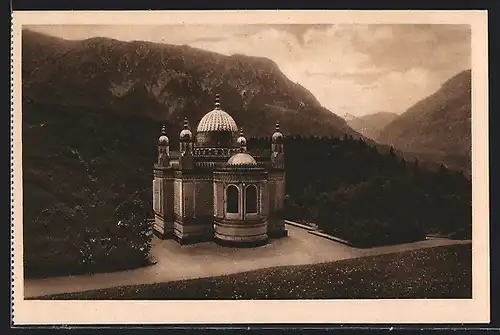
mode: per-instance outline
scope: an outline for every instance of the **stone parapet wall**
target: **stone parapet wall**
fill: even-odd
[[[153,171],[153,175],[154,177],[163,178],[170,178],[173,176],[174,170],[172,167],[168,166],[169,167],[157,166],[155,164],[155,167]]]
[[[217,170],[213,172],[213,178],[214,182],[235,182],[258,183],[262,181],[267,179],[267,172],[263,169],[256,168],[252,169],[238,171],[233,169],[229,169],[225,170],[223,169]]]

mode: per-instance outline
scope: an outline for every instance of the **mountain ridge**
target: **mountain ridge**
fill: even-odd
[[[471,124],[471,69],[466,69],[447,80],[436,92],[418,102],[409,108],[397,118],[387,125],[375,140],[380,143],[393,146],[401,151],[442,156],[461,156],[467,159],[469,165],[459,167],[471,171],[471,147],[472,143]]]
[[[188,117],[191,125],[196,125],[203,115],[212,109],[215,92],[220,94],[222,108],[232,115],[249,136],[263,136],[272,130],[277,119],[281,122],[284,130],[292,134],[327,136],[341,136],[345,133],[357,137],[362,136],[347,125],[344,120],[321,105],[311,92],[286,77],[275,62],[267,58],[247,56],[238,54],[227,56],[192,47],[141,41],[122,42],[114,39],[97,37],[79,41],[66,40],[25,29],[23,33],[23,96],[38,102],[68,105],[79,105],[118,111],[125,114],[142,114],[159,121],[168,121],[180,128],[184,116]],[[287,110],[298,111],[290,116]]]
[[[377,112],[375,113],[366,115],[358,117],[350,118],[346,120],[349,126],[356,131],[369,138],[375,140],[379,135],[382,130],[391,122],[399,116],[398,114],[390,112]]]

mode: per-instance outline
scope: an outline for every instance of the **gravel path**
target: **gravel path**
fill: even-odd
[[[24,297],[30,297],[69,292],[77,292],[125,285],[157,283],[183,279],[189,279],[223,275],[270,267],[285,265],[292,265],[313,264],[411,250],[446,245],[471,243],[471,241],[458,241],[435,238],[412,243],[363,249],[358,249],[308,233],[307,230],[290,225],[286,225],[290,235],[285,238],[270,241],[268,245],[255,248],[235,248],[223,247],[211,242],[182,246],[171,240],[162,241],[155,238],[152,250],[153,257],[158,261],[157,265],[119,272],[25,280],[24,289]]]

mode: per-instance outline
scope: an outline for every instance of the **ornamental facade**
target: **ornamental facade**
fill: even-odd
[[[220,108],[219,96],[217,94],[214,109],[203,116],[193,134],[185,118],[183,130],[179,134],[180,143],[178,152],[170,151],[169,140],[164,126],[158,141],[158,158],[154,168],[153,193],[154,233],[162,239],[175,239],[181,244],[193,243],[213,240],[220,244],[233,245],[260,245],[268,243],[269,239],[287,236],[284,219],[285,173],[284,169],[283,136],[279,129],[279,122],[271,137],[270,150],[250,152],[247,148],[247,140],[232,117]]]

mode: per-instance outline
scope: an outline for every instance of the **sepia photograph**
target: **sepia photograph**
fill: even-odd
[[[267,316],[282,320],[271,311],[294,302],[327,302],[371,302],[370,308],[382,310],[384,301],[403,302],[439,302],[463,304],[480,296],[480,305],[487,313],[488,268],[480,268],[488,262],[488,198],[483,193],[487,183],[487,101],[486,54],[486,17],[462,14],[456,19],[432,21],[433,15],[398,23],[397,14],[379,21],[359,20],[314,20],[311,14],[303,19],[278,21],[278,13],[266,20],[253,20],[260,13],[203,13],[188,20],[189,14],[137,15],[142,24],[131,24],[134,14],[85,16],[80,14],[47,16],[26,15],[16,27],[18,73],[17,110],[12,112],[17,123],[16,175],[17,217],[14,227],[16,293],[23,304],[44,304],[47,314],[53,304],[100,302],[123,308],[129,303],[169,303],[170,310],[187,303],[220,302],[226,304],[213,313],[231,313],[231,303],[274,302]],[[454,309],[449,307],[435,318],[450,316]],[[143,322],[129,311],[130,322]],[[479,33],[474,35],[474,22],[479,22]]]

